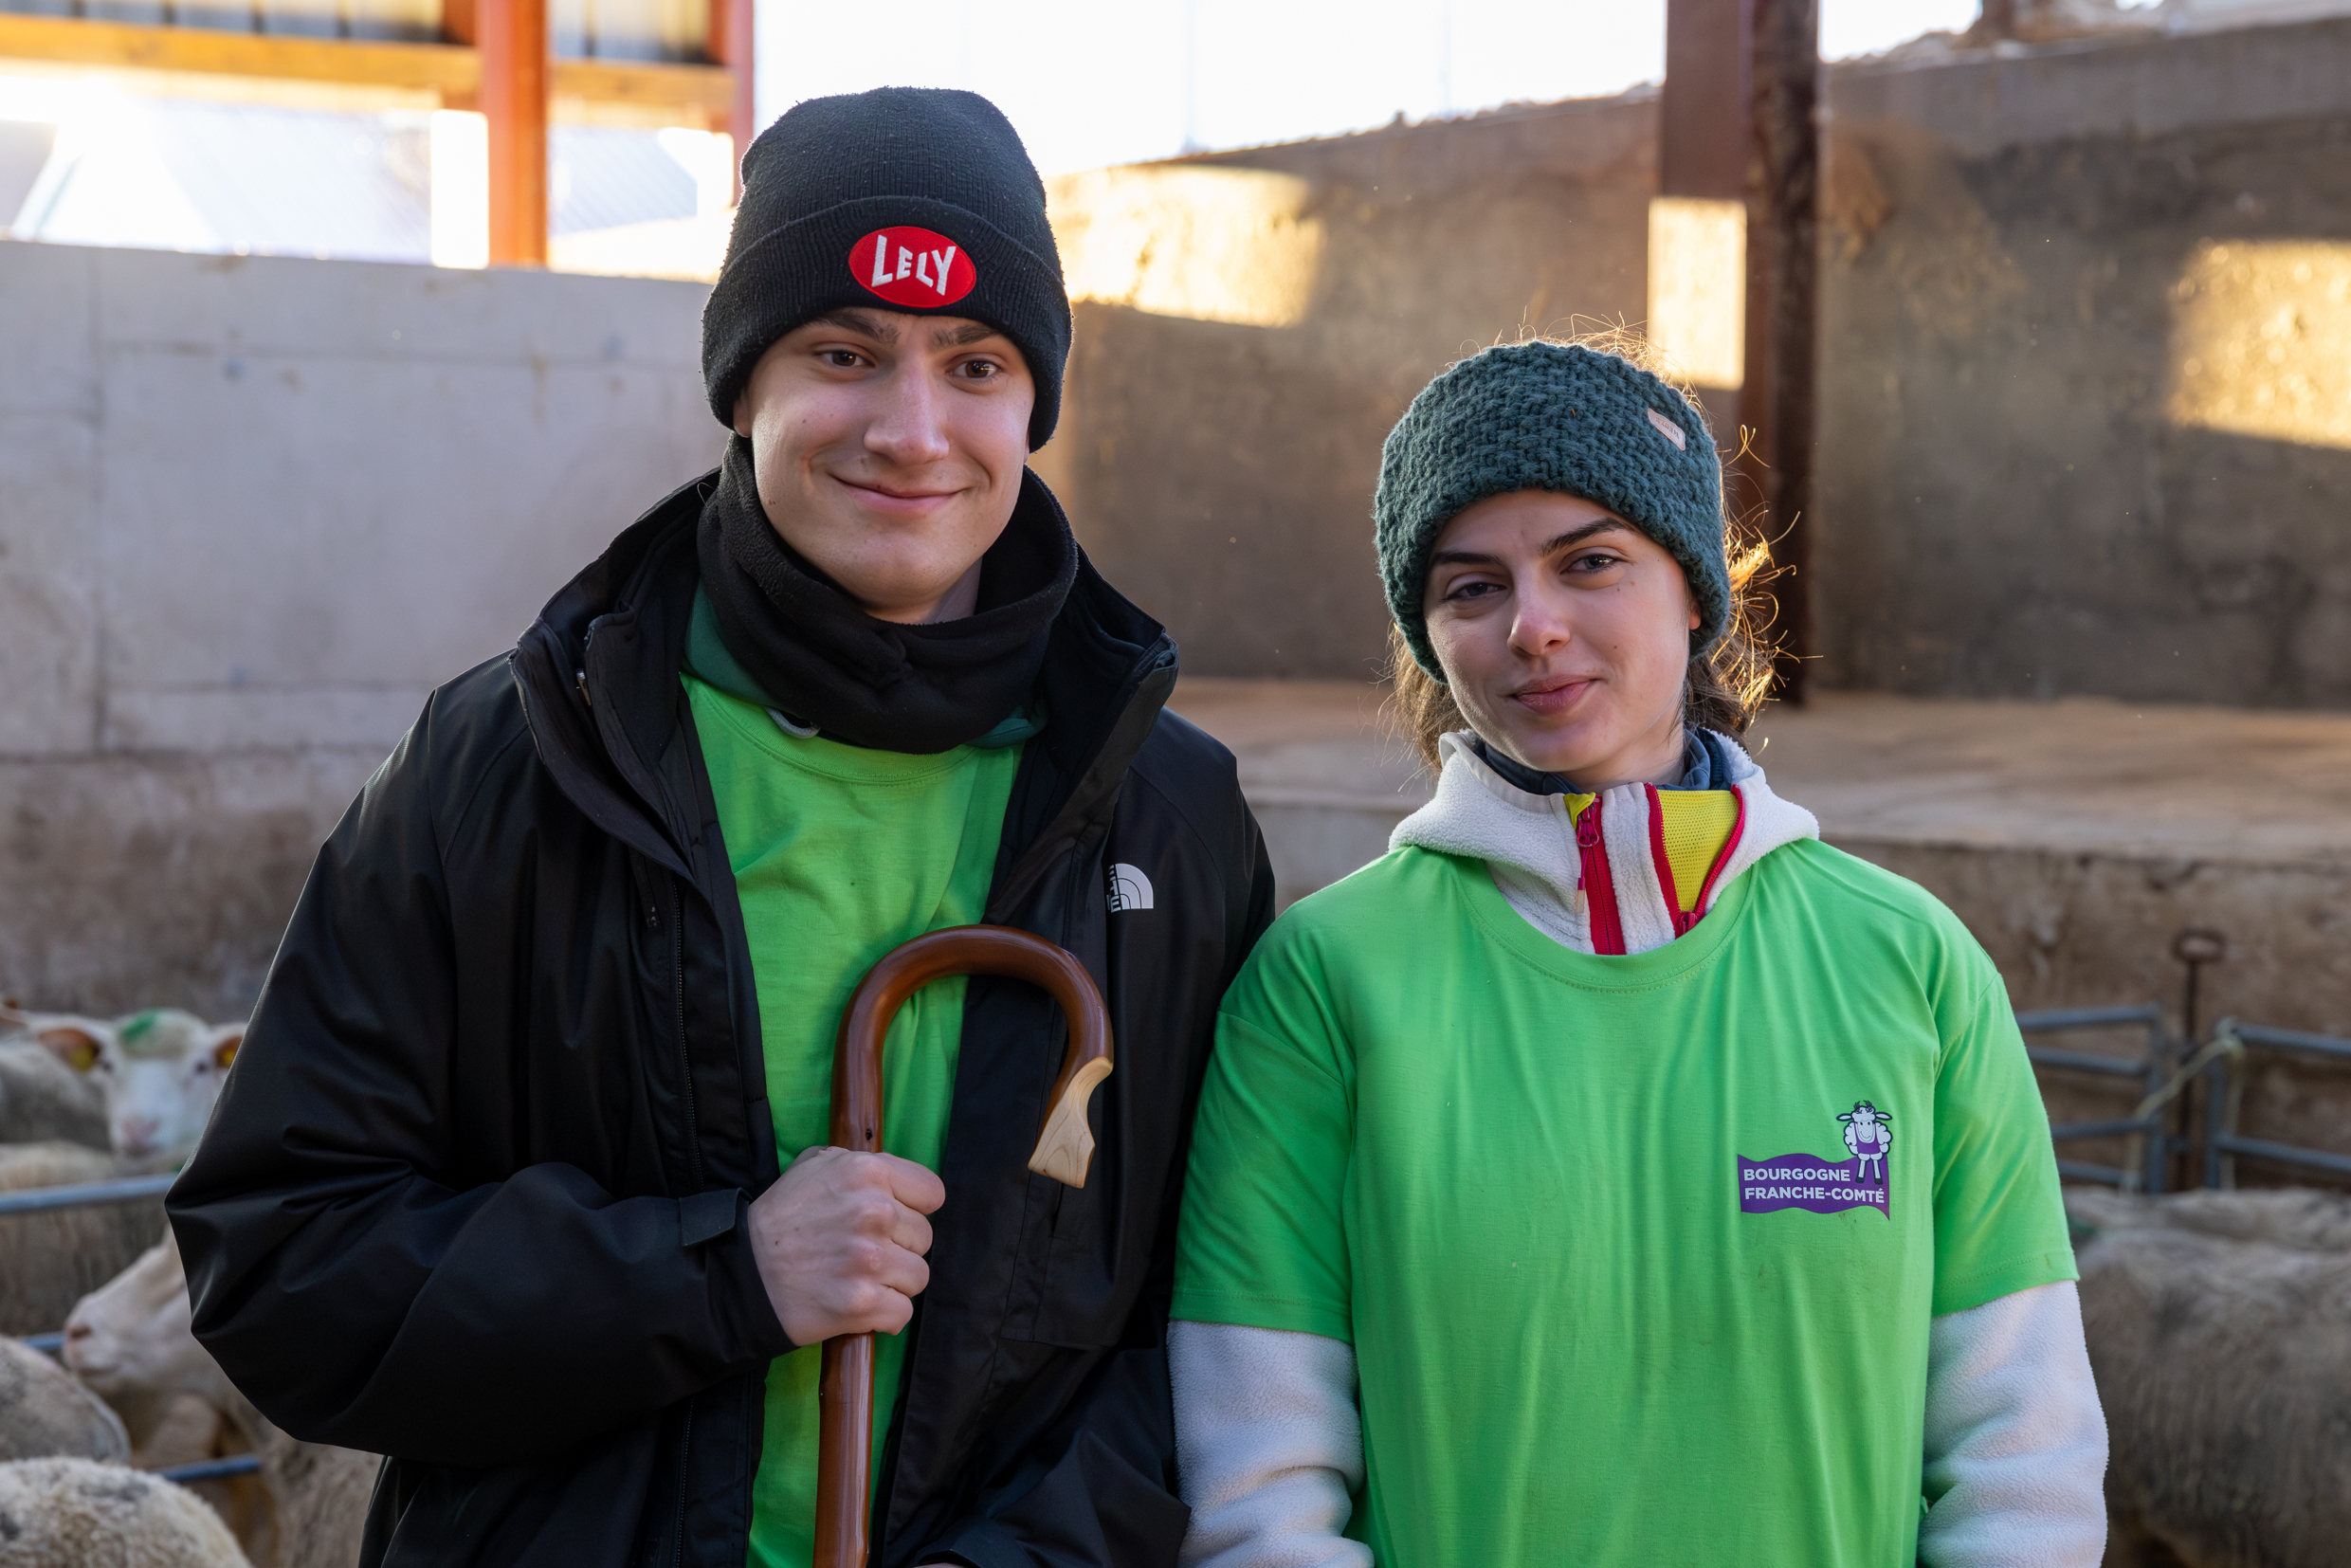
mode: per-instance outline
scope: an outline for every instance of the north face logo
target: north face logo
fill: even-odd
[[[955,242],[927,228],[904,226],[876,230],[858,241],[848,253],[847,265],[859,283],[890,303],[913,307],[936,307],[953,303],[968,295],[977,283],[975,265]]]
[[[1130,864],[1120,863],[1109,866],[1107,899],[1109,910],[1114,913],[1146,910],[1154,907],[1154,891],[1150,880],[1140,869]]]

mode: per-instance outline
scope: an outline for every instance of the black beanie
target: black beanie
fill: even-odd
[[[962,90],[892,87],[801,101],[755,139],[742,164],[743,191],[722,271],[704,310],[702,360],[709,404],[721,423],[733,427],[736,403],[758,359],[779,337],[829,310],[859,306],[971,318],[1001,330],[1020,349],[1036,388],[1029,445],[1041,447],[1055,429],[1072,322],[1042,184],[1013,127],[993,102]]]

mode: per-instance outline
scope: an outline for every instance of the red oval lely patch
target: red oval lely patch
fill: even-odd
[[[862,286],[890,303],[911,307],[937,307],[959,301],[977,285],[976,266],[957,242],[921,227],[899,226],[871,232],[853,245],[847,261],[852,275]]]

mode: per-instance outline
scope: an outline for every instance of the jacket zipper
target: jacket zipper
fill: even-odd
[[[1602,831],[1602,800],[1596,795],[1576,820],[1576,834],[1579,852],[1580,873],[1589,913],[1591,940],[1595,955],[1623,956],[1625,950],[1617,903]]]
[[[1666,846],[1662,794],[1654,785],[1644,785],[1651,862],[1663,900],[1665,915],[1675,938],[1685,935],[1693,927],[1699,917],[1697,908],[1686,913],[1682,908],[1679,891],[1669,855]]]
[[[671,899],[673,997],[681,1065],[690,1178],[695,1192],[700,1193],[705,1184],[699,1141],[696,1100],[686,1024],[686,1005],[683,968],[683,898],[674,873],[667,879]],[[690,1482],[691,1441],[694,1409],[689,1399],[682,1423],[679,1452],[679,1486],[673,1529],[672,1568],[683,1568],[684,1542],[684,1528]]]
[[[693,1406],[689,1399],[682,1425],[679,1457],[680,1468],[680,1483],[673,1532],[672,1568],[682,1568],[683,1559],[684,1528],[688,1486],[688,1467],[693,1421]]]
[[[706,1185],[699,1143],[696,1097],[686,1026],[686,1005],[683,967],[682,898],[674,873],[669,879],[672,907],[671,921],[674,1007],[680,1053],[690,1177],[696,1194]]]

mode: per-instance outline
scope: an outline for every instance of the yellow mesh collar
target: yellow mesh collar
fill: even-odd
[[[1693,912],[1706,878],[1727,843],[1739,814],[1738,797],[1731,791],[1661,791],[1658,797],[1662,811],[1663,837],[1678,906],[1683,913]],[[1568,794],[1563,797],[1571,820],[1578,818],[1595,797],[1589,794]]]

